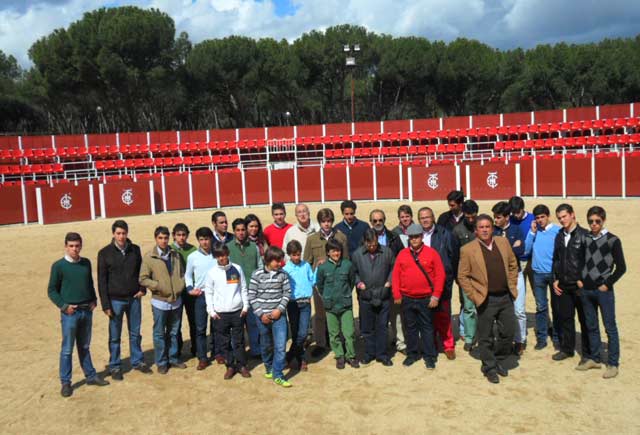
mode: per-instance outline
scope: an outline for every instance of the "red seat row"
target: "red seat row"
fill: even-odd
[[[370,147],[356,148],[334,149],[327,149],[325,152],[325,157],[330,159],[333,158],[368,157],[389,156],[391,157],[398,156],[437,154],[449,154],[464,153],[466,150],[466,144],[462,143],[453,143],[449,144],[400,146],[396,147]]]
[[[494,148],[497,151],[509,151],[523,149],[548,149],[556,147],[574,148],[579,147],[593,147],[597,146],[602,147],[619,145],[624,146],[630,144],[640,144],[640,133],[626,135],[625,134],[615,135],[590,136],[559,138],[555,138],[527,140],[496,142]]]

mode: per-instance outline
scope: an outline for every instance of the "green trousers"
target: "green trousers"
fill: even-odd
[[[464,339],[465,343],[473,343],[476,334],[477,324],[477,312],[475,304],[470,300],[463,291],[463,308],[464,332]]]
[[[345,357],[348,359],[355,358],[356,354],[355,349],[355,328],[352,308],[345,311],[339,314],[328,312],[326,313],[330,344],[332,350],[336,359]],[[344,349],[340,339],[340,335],[341,331],[344,338]]]

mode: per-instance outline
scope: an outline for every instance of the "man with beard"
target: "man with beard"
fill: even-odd
[[[380,245],[388,247],[395,257],[404,247],[399,237],[394,233],[386,228],[385,224],[386,220],[385,213],[379,209],[375,209],[370,212],[369,218],[372,229],[375,230]]]
[[[447,202],[449,209],[449,211],[443,213],[438,217],[437,224],[438,225],[445,228],[450,231],[460,222],[464,215],[461,207],[464,201],[464,195],[462,191],[454,190],[447,195]]]

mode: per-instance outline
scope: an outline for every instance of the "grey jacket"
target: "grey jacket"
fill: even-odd
[[[391,283],[395,257],[392,251],[387,247],[380,245],[373,259],[365,247],[358,248],[353,254],[351,259],[356,273],[356,284],[361,282],[365,284],[365,290],[357,290],[358,294],[359,300],[369,302],[376,306],[383,300],[391,298],[391,287],[385,287],[386,282]]]

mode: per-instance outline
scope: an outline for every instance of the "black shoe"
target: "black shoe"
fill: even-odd
[[[110,384],[109,382],[96,375],[94,378],[90,379],[87,380],[87,385],[104,386],[106,386]]]
[[[314,358],[318,358],[325,354],[326,350],[324,347],[316,346],[311,352],[311,356]]]
[[[142,373],[147,374],[151,374],[152,372],[151,368],[145,363],[143,362],[134,367],[134,369]]]
[[[508,370],[499,364],[497,364],[496,367],[496,371],[499,376],[503,377],[507,377],[508,375]]]
[[[575,355],[572,354],[570,355],[562,351],[559,351],[552,356],[552,360],[557,361],[561,361],[566,359],[571,358]]]
[[[60,394],[63,396],[61,397],[70,397],[73,393],[73,389],[69,383],[63,383],[62,386]]]
[[[406,357],[404,361],[403,360],[403,365],[406,367],[408,367],[412,365],[417,361],[411,357]]]
[[[345,368],[345,359],[343,358],[337,358],[336,361],[336,368],[341,370]]]
[[[376,361],[380,362],[383,366],[389,367],[393,366],[393,363],[391,359],[389,358],[385,358],[387,359],[377,359]]]
[[[463,347],[464,351],[470,352],[471,351],[473,346],[472,343],[465,343]]]
[[[426,359],[425,361],[425,365],[428,370],[433,370],[436,368],[436,364],[434,360],[432,359]]]
[[[361,362],[363,365],[367,365],[371,363],[374,359],[374,358],[367,355],[366,354],[364,358],[362,358]]]
[[[538,341],[535,346],[534,349],[537,350],[541,350],[548,346],[546,341]]]
[[[490,383],[497,384],[500,382],[499,378],[496,372],[494,371],[492,371],[485,374],[485,375],[487,379]]]
[[[157,370],[159,374],[167,374],[168,370],[168,366],[166,365],[161,365],[163,366],[158,366],[158,368]]]
[[[186,369],[187,367],[187,365],[186,364],[182,362],[177,362],[179,363],[172,363],[170,364],[172,368],[182,369]]]
[[[347,362],[352,368],[356,369],[360,368],[360,365],[357,359],[355,358],[350,358],[352,359],[348,359]]]
[[[111,372],[111,376],[112,380],[117,381],[122,381],[123,379],[123,375],[121,370],[114,370],[112,371]]]

